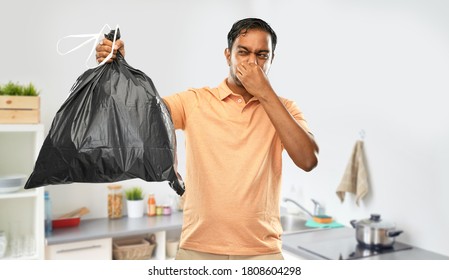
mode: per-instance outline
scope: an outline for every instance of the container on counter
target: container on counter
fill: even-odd
[[[123,194],[121,185],[109,185],[108,188],[108,217],[111,219],[115,219],[120,218],[122,217],[123,205]]]
[[[169,199],[169,203],[172,211],[183,211],[183,197],[181,197],[177,195],[170,195]]]
[[[158,205],[157,207],[156,205],[156,214],[157,216],[161,216],[163,212],[163,206]]]
[[[162,210],[162,215],[169,216],[167,215],[171,215],[171,207],[167,205],[162,206],[163,209]]]
[[[156,216],[156,202],[154,194],[149,194],[148,200],[147,215],[150,216]]]

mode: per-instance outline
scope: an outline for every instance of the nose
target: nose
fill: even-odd
[[[255,53],[250,53],[248,59],[248,63],[251,63],[258,64],[257,61],[257,57]]]

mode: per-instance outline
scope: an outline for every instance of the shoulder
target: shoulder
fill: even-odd
[[[183,103],[185,105],[194,103],[198,104],[201,100],[205,99],[209,99],[210,97],[216,95],[218,92],[218,88],[202,87],[200,88],[189,88],[188,90],[180,92],[167,96],[163,97],[164,101],[168,103],[179,102]]]
[[[282,103],[287,109],[287,110],[292,111],[300,111],[300,110],[297,105],[295,101],[287,98],[281,97],[279,95],[279,99]]]

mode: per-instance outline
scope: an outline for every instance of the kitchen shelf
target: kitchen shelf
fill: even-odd
[[[43,133],[43,124],[0,124],[0,132],[32,132]]]
[[[5,199],[27,198],[36,198],[40,196],[40,192],[36,189],[30,189],[28,190],[21,190],[16,192],[10,193],[1,193],[0,196],[0,200]]]
[[[7,193],[0,193],[0,230],[5,231],[7,235],[8,244],[6,254],[0,260],[25,260],[44,259],[44,188],[40,188],[25,190],[23,188],[15,192]],[[0,159],[0,175],[21,174],[30,175],[41,148],[44,138],[44,128],[43,124],[0,124],[0,151],[2,155]],[[12,244],[12,239],[18,237],[22,238],[20,242],[30,242],[30,251],[23,249],[22,253],[17,255],[13,254],[13,250],[18,247]]]

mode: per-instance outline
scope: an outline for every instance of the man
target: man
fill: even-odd
[[[267,75],[274,57],[277,38],[275,33],[267,23],[260,19],[250,18],[235,22],[228,35],[228,46],[223,53],[229,66],[229,76],[216,88],[206,88],[193,89],[163,98],[171,113],[175,128],[184,130],[186,139],[186,166],[184,204],[184,219],[179,250],[176,259],[283,259],[281,252],[280,200],[282,161],[282,153],[285,149],[295,164],[305,171],[311,171],[317,164],[318,148],[302,114],[294,102],[278,96],[270,84]],[[97,62],[104,60],[111,50],[112,43],[105,39],[97,48]],[[120,39],[113,48],[115,54],[118,49],[124,56],[124,44]]]

